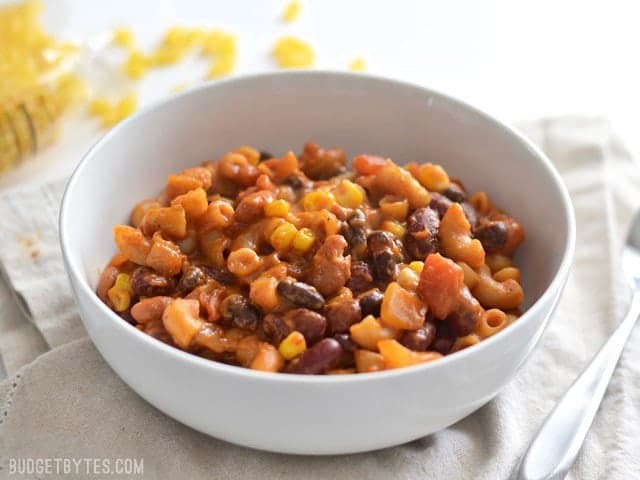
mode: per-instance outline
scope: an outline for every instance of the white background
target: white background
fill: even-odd
[[[345,69],[352,59],[362,55],[368,62],[369,72],[419,83],[456,96],[507,122],[512,122],[559,114],[579,114],[607,116],[634,153],[640,154],[637,113],[640,107],[640,72],[638,68],[640,37],[638,2],[633,0],[591,1],[566,1],[464,0],[446,1],[390,0],[304,0],[300,18],[292,24],[283,24],[279,17],[287,0],[187,0],[133,1],[45,0],[45,22],[53,31],[75,39],[98,43],[117,25],[131,26],[143,46],[150,48],[168,26],[180,24],[228,29],[238,36],[239,56],[236,74],[275,69],[268,54],[275,40],[282,34],[295,34],[309,41],[317,51],[317,68]],[[79,113],[67,121],[59,143],[0,179],[0,190],[23,183],[42,181],[68,174],[81,156],[101,133],[96,122]],[[153,72],[141,83],[128,83],[118,75],[119,54],[111,52],[88,64],[98,90],[105,90],[105,76],[111,93],[137,89],[144,105],[165,96],[175,83],[202,79],[206,65],[191,60],[174,68]]]

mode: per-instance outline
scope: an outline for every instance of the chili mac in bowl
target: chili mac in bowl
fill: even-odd
[[[568,276],[575,235],[572,209],[566,190],[547,158],[517,133],[461,102],[419,87],[365,75],[324,72],[293,72],[250,76],[208,84],[149,107],[112,130],[89,151],[71,178],[61,208],[60,228],[63,254],[86,329],[101,354],[126,383],[157,408],[195,429],[238,444],[279,452],[309,454],[353,453],[402,443],[449,426],[490,400],[521,366],[541,336]],[[304,425],[304,429],[282,429],[282,425]]]

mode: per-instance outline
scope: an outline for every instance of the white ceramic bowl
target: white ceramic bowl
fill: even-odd
[[[567,192],[551,162],[520,134],[464,103],[421,87],[366,75],[314,71],[262,74],[215,82],[171,97],[140,112],[111,130],[88,152],[72,176],[61,207],[60,226],[62,251],[84,324],[96,347],[115,372],[133,389],[155,407],[183,423],[220,439],[264,450],[300,454],[342,454],[382,448],[406,442],[447,427],[484,405],[512,378],[536,345],[553,311],[568,276],[575,240],[574,214]],[[176,350],[133,328],[108,309],[94,293],[99,271],[115,251],[111,226],[127,221],[131,207],[142,198],[155,195],[165,183],[167,174],[215,157],[239,145],[249,144],[276,154],[300,147],[308,139],[344,148],[349,155],[365,152],[389,156],[401,164],[412,160],[438,162],[472,190],[486,190],[499,206],[522,222],[528,236],[516,259],[522,270],[526,299],[526,313],[508,328],[480,344],[425,365],[378,373],[341,376],[307,376],[263,373],[217,363]]]

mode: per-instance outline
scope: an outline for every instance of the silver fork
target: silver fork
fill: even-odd
[[[622,252],[622,268],[633,292],[630,307],[624,319],[581,374],[574,382],[547,418],[529,446],[514,475],[514,480],[547,480],[564,479],[575,460],[595,416],[625,345],[640,314],[640,212],[636,212],[627,236],[626,242]]]

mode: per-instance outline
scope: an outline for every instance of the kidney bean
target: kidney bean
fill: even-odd
[[[460,294],[459,302],[455,310],[445,319],[451,326],[456,336],[464,336],[471,333],[475,330],[481,311],[480,303],[472,296],[467,287],[463,287]]]
[[[434,192],[430,192],[430,202],[429,207],[437,212],[440,219],[445,215],[449,207],[453,202],[448,198],[440,193]]]
[[[362,316],[365,317],[371,315],[378,317],[380,314],[381,307],[384,296],[383,292],[377,288],[373,288],[360,294],[358,300],[360,305],[361,311]]]
[[[332,337],[339,342],[342,347],[344,352],[352,352],[356,350],[357,346],[351,339],[350,334],[346,333],[338,333]]]
[[[434,322],[427,321],[423,326],[413,331],[405,331],[399,339],[399,343],[412,350],[417,351],[425,351],[430,347],[434,340],[436,335],[436,328]]]
[[[466,192],[464,188],[461,184],[452,181],[450,185],[447,189],[442,192],[445,196],[454,202],[460,203],[466,200],[467,196]]]
[[[443,355],[447,355],[450,351],[453,345],[454,341],[453,339],[445,337],[441,337],[435,339],[431,346],[432,349],[442,354]]]
[[[295,305],[313,310],[318,310],[322,309],[325,303],[324,297],[312,286],[303,282],[287,280],[281,280],[277,286],[277,292],[282,297]]]
[[[119,316],[128,323],[133,326],[137,325],[137,322],[131,314],[130,311],[125,311],[120,313],[119,312]]]
[[[508,229],[504,222],[500,221],[495,221],[488,220],[481,222],[475,232],[475,236],[482,244],[486,252],[491,253],[499,251],[506,243],[508,239]]]
[[[373,282],[373,278],[370,267],[367,263],[360,261],[352,261],[351,266],[351,276],[346,286],[356,295],[357,295],[371,288]]]
[[[408,252],[414,260],[424,260],[427,255],[436,252],[439,246],[438,235],[440,220],[437,212],[429,207],[426,207],[418,209],[411,214],[407,221],[407,232],[405,238],[405,245]]]
[[[131,276],[131,285],[135,294],[140,297],[151,297],[171,294],[175,288],[175,281],[170,277],[166,277],[157,273],[153,270],[147,267],[138,267],[133,272]]]
[[[182,275],[178,283],[177,287],[179,291],[183,294],[187,294],[197,287],[205,282],[206,278],[205,274],[201,269],[196,266],[192,265],[188,265],[183,271]]]
[[[303,352],[300,356],[289,363],[285,368],[285,373],[302,374],[321,374],[337,366],[342,357],[343,349],[340,343],[336,340],[332,338],[325,338]]]
[[[479,215],[477,211],[474,206],[467,202],[462,202],[461,206],[464,213],[471,226],[472,231],[475,231],[479,221]]]
[[[220,311],[224,321],[231,324],[236,327],[256,331],[260,317],[260,311],[246,299],[243,295],[237,294],[232,294],[225,298],[220,305]]]
[[[297,330],[304,336],[308,345],[313,345],[322,339],[325,333],[327,326],[327,321],[324,316],[316,312],[303,308],[287,311],[285,318],[285,322],[290,326],[292,330]]]
[[[263,318],[262,327],[265,334],[275,345],[279,345],[281,341],[291,333],[292,329],[285,321],[281,314],[270,313]]]
[[[362,317],[360,305],[358,300],[353,299],[344,301],[334,302],[327,305],[324,312],[327,322],[328,330],[330,334],[341,333],[347,332],[350,326],[360,321]]]

